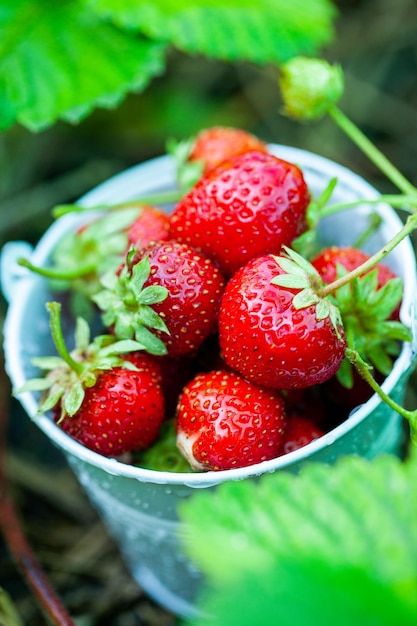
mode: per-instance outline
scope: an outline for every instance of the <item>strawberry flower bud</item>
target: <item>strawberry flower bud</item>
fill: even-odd
[[[308,120],[317,119],[325,115],[329,108],[337,102],[343,94],[344,84],[343,72],[339,65],[332,65],[323,60],[306,58],[300,56],[292,59],[282,66],[279,82],[284,104],[284,113],[288,116],[300,120]]]

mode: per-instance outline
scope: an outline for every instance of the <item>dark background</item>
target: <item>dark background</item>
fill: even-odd
[[[238,126],[248,129],[268,141],[292,145],[313,151],[342,163],[362,175],[382,191],[393,191],[392,186],[328,119],[308,126],[289,121],[279,113],[280,100],[275,71],[246,64],[230,65],[171,51],[167,73],[152,83],[143,94],[131,96],[115,111],[98,110],[77,126],[60,123],[37,135],[17,126],[0,135],[0,247],[8,240],[21,239],[34,244],[52,221],[50,210],[57,203],[71,202],[103,180],[127,167],[164,152],[167,139],[188,137],[202,127],[218,124]],[[28,538],[50,579],[79,626],[171,625],[176,619],[153,604],[130,578],[113,545],[59,453],[51,450],[32,424],[28,424],[15,401],[10,399],[7,382],[2,380],[1,393],[8,417],[6,458],[11,492]],[[346,88],[341,107],[413,183],[417,184],[417,5],[416,0],[341,0],[336,3],[340,10],[335,41],[323,54],[330,60],[340,62],[345,72]],[[25,625],[42,626],[47,623],[0,538],[0,585],[13,601]],[[0,301],[0,317],[4,317],[7,303]],[[409,401],[414,402],[414,379],[409,391]]]

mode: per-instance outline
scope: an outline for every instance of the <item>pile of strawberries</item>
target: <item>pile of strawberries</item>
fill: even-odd
[[[156,469],[208,471],[242,467],[268,460],[303,446],[344,420],[353,406],[366,400],[372,393],[345,359],[347,345],[354,345],[382,378],[388,374],[402,339],[407,339],[398,317],[402,293],[401,280],[382,264],[334,293],[323,292],[325,285],[358,266],[369,257],[359,249],[333,247],[317,251],[308,260],[294,244],[308,231],[311,195],[300,168],[269,153],[266,143],[240,129],[212,128],[200,132],[183,159],[182,167],[193,167],[198,177],[182,195],[170,216],[157,207],[130,202],[113,208],[60,242],[44,275],[51,277],[57,300],[47,304],[58,355],[34,360],[46,375],[27,384],[25,390],[42,390],[39,412],[51,411],[57,424],[71,436],[98,453]],[[72,306],[78,306],[74,346],[69,350],[62,335],[60,299],[69,299]],[[100,319],[102,333],[92,337],[88,317],[92,311]]]

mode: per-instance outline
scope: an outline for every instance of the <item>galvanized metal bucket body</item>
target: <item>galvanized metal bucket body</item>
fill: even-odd
[[[356,454],[371,458],[382,452],[395,451],[403,433],[401,418],[376,396],[355,410],[341,425],[309,445],[282,457],[247,468],[217,472],[180,474],[146,470],[103,457],[83,447],[64,433],[45,415],[37,417],[37,398],[26,392],[19,397],[26,412],[53,443],[63,452],[89,497],[101,515],[138,583],[158,602],[177,614],[190,615],[195,611],[195,599],[201,584],[201,575],[184,555],[181,537],[185,530],[178,521],[178,504],[198,488],[215,489],[218,484],[230,480],[255,479],[265,473],[282,470],[297,471],[306,463],[316,461],[331,463],[343,455]],[[24,243],[6,245],[2,255],[2,288],[10,303],[4,329],[6,367],[15,390],[37,373],[31,362],[32,357],[49,354],[53,349],[45,303],[52,298],[45,279],[21,271],[14,262]],[[332,203],[347,202],[363,198],[373,201],[379,197],[378,192],[359,176],[332,161],[302,150],[273,144],[269,147],[277,156],[300,165],[313,194],[317,197],[331,179],[336,177],[338,182],[332,198]],[[174,166],[170,157],[164,156],[132,168],[101,185],[81,199],[83,206],[92,207],[102,204],[115,204],[156,191],[171,189],[175,182]],[[366,226],[371,211],[377,211],[382,216],[382,225],[368,241],[366,249],[371,252],[378,249],[401,228],[401,221],[391,208],[382,203],[372,206],[365,204],[327,217],[320,227],[323,242],[348,245],[355,241]],[[401,316],[406,324],[415,328],[414,298],[417,291],[416,259],[410,240],[405,240],[387,259],[387,263],[404,279],[404,295]],[[46,264],[50,253],[63,233],[92,217],[93,213],[85,215],[68,215],[58,220],[43,237],[31,255],[32,263]],[[415,359],[414,343],[404,346],[392,372],[382,386],[394,399],[401,402]]]

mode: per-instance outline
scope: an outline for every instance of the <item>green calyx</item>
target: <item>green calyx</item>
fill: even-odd
[[[317,321],[329,318],[333,326],[338,337],[340,337],[340,329],[343,325],[342,317],[338,308],[328,297],[321,297],[317,292],[322,288],[324,284],[320,275],[311,263],[298,253],[285,246],[283,248],[285,255],[278,256],[272,255],[277,264],[285,273],[278,275],[271,280],[271,284],[287,288],[300,290],[294,295],[293,302],[294,309],[302,309],[311,306],[315,306],[316,317]]]
[[[291,59],[281,67],[279,82],[284,104],[284,112],[287,116],[303,121],[313,120],[323,117],[333,105],[339,101],[344,91],[344,81],[343,72],[340,66],[330,64],[322,59],[310,58],[299,56]]]
[[[193,136],[192,138],[180,141],[172,139],[167,142],[167,154],[170,154],[173,158],[175,165],[177,183],[179,187],[184,193],[189,191],[197,182],[202,176],[204,168],[204,162],[199,160],[191,161],[189,159],[193,149],[195,139]]]
[[[393,361],[399,354],[402,342],[411,342],[411,330],[401,322],[391,317],[401,302],[403,291],[402,281],[399,277],[390,279],[383,287],[378,287],[378,270],[375,269],[362,276],[356,277],[342,286],[329,296],[341,312],[347,340],[349,346],[357,351],[361,358],[386,377],[393,367]],[[338,377],[341,383],[348,388],[353,385],[352,368],[345,366],[338,373]],[[338,277],[346,276],[348,272],[341,266],[337,266]]]
[[[102,311],[102,319],[105,326],[112,329],[116,337],[120,339],[133,339],[143,345],[145,350],[152,354],[160,356],[166,354],[167,350],[162,340],[154,332],[170,333],[161,316],[156,313],[152,307],[166,299],[168,291],[165,287],[157,285],[144,286],[150,275],[150,264],[147,255],[137,262],[135,250],[133,246],[127,254],[126,261],[119,274],[111,272],[103,276],[101,280],[102,290],[95,294],[92,299]]]
[[[136,341],[121,341],[111,335],[98,335],[90,343],[91,333],[88,323],[82,318],[77,318],[75,330],[75,347],[70,353],[66,346],[61,323],[61,305],[57,302],[50,302],[46,305],[50,315],[50,327],[58,355],[33,358],[33,364],[45,372],[44,377],[31,379],[15,393],[41,391],[43,395],[38,410],[38,414],[44,413],[54,408],[60,404],[61,408],[60,421],[67,415],[72,416],[80,409],[85,396],[85,389],[94,386],[100,373],[113,368],[122,366],[128,369],[136,370],[135,365],[122,357],[125,354],[144,349],[143,345]]]
[[[20,259],[18,263],[31,271],[49,279],[52,291],[71,291],[73,314],[91,318],[92,307],[91,302],[91,297],[101,289],[100,277],[107,272],[116,270],[122,262],[128,245],[127,229],[138,217],[142,209],[138,204],[116,207],[112,211],[97,218],[75,231],[71,231],[65,234],[58,243],[51,255],[51,264],[47,267],[38,267],[34,265],[27,259]]]

